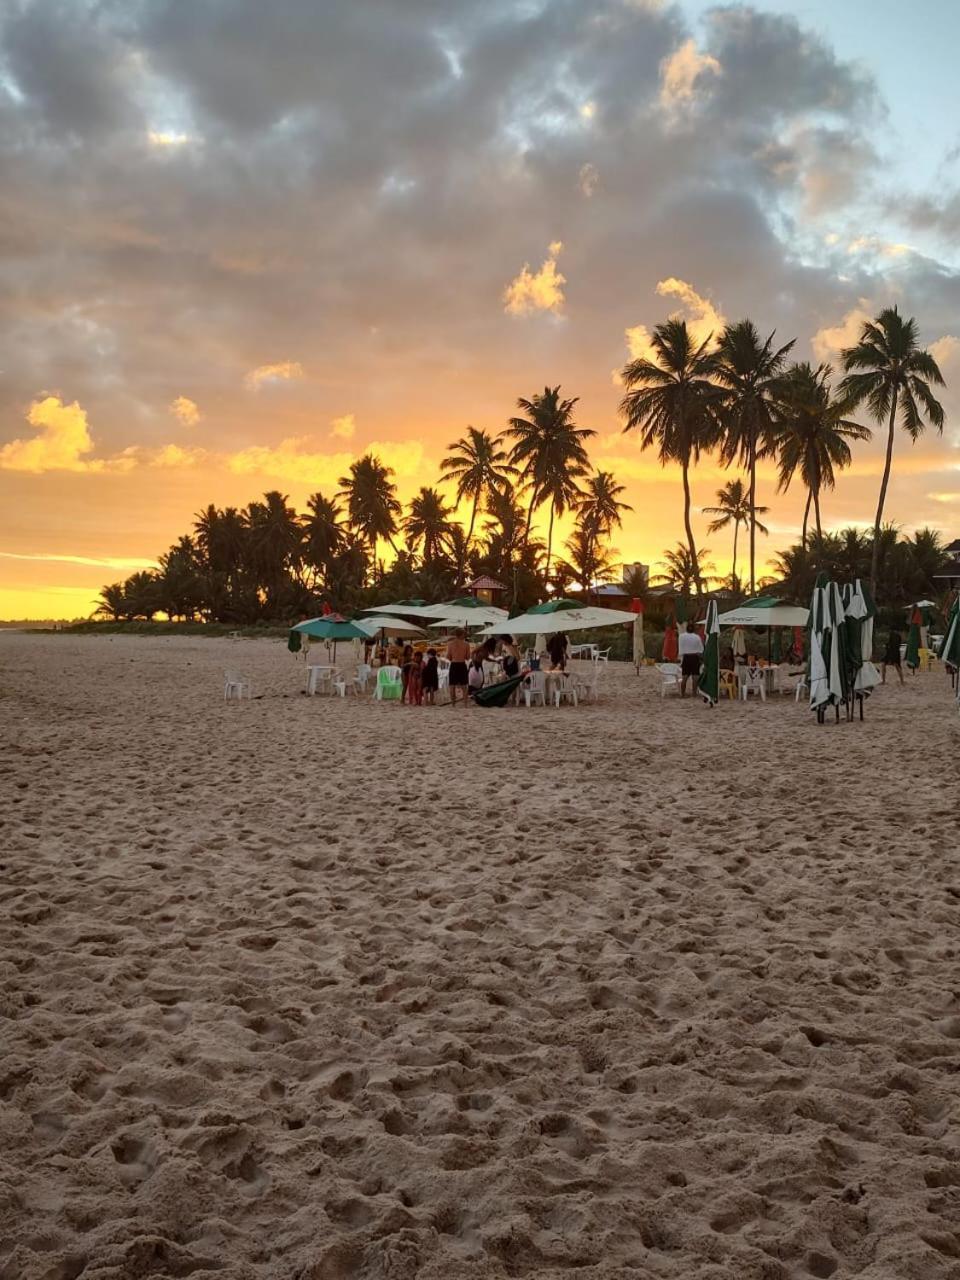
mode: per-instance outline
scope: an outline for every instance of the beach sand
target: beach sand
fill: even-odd
[[[920,675],[871,699],[865,724],[816,726],[808,710],[786,699],[706,707],[659,697],[655,671],[611,673],[604,703],[573,710],[420,709],[302,696],[304,668],[279,642],[1,634],[0,639],[0,1050],[0,1278],[10,1280],[133,1280],[140,1277],[439,1280],[523,1277],[719,1280],[943,1280],[960,1277],[960,878],[957,759],[960,722],[942,674]],[[222,702],[223,669],[248,671],[258,698],[242,705]]]

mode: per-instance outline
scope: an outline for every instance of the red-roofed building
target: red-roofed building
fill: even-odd
[[[466,592],[486,604],[499,605],[501,594],[506,591],[505,585],[487,575],[481,575],[466,585]]]

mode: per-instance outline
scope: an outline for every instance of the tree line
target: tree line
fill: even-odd
[[[335,496],[314,493],[301,514],[276,490],[243,508],[209,506],[195,517],[193,528],[160,557],[159,568],[104,587],[97,612],[120,620],[156,615],[242,623],[284,619],[316,611],[322,601],[344,612],[395,597],[445,598],[459,590],[470,576],[487,573],[507,586],[508,602],[521,609],[554,591],[576,588],[587,596],[611,575],[616,552],[609,542],[629,507],[615,475],[591,466],[586,442],[597,433],[576,423],[577,398],[564,398],[558,385],[517,401],[517,412],[498,435],[472,426],[446,449],[435,486],[423,486],[404,510],[389,468],[370,452],[352,463]],[[759,518],[769,509],[757,503],[757,463],[774,459],[781,493],[797,481],[807,490],[801,541],[778,558],[783,582],[795,598],[804,598],[809,566],[827,565],[838,537],[845,547],[856,534],[858,563],[878,598],[893,601],[904,582],[925,575],[937,535],[925,530],[922,549],[897,551],[903,540],[882,521],[898,424],[914,442],[928,424],[942,432],[945,412],[931,390],[945,383],[933,356],[919,346],[917,324],[893,307],[864,325],[858,343],[841,353],[839,374],[828,363],[788,362],[795,340],[777,346],[775,332],[763,339],[750,319],[727,325],[715,340],[696,341],[683,320],[671,319],[653,329],[649,352],[623,368],[623,431],[637,431],[643,449],[655,449],[663,465],[680,464],[685,540],[664,553],[668,582],[686,593],[703,595],[713,570],[692,532],[690,471],[707,452],[745,473],[719,491],[710,530],[734,527],[734,563],[728,586],[734,591],[757,591],[756,535],[767,531]],[[822,501],[852,457],[852,445],[873,436],[862,415],[887,428],[887,445],[872,539],[853,529],[834,536],[824,532]],[[554,548],[555,519],[573,513],[574,527],[559,557]],[[748,538],[748,572],[742,581],[736,572],[740,526]],[[533,534],[533,519],[541,512],[547,516],[546,539]],[[629,593],[643,597],[647,584],[636,575]],[[394,556],[388,567],[378,554],[385,543]],[[458,506],[470,511],[466,526],[455,517]],[[915,558],[913,577],[904,568],[911,555]]]

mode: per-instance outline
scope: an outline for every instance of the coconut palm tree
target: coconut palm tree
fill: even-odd
[[[639,358],[627,364],[622,371],[623,382],[628,389],[621,401],[620,412],[625,420],[624,431],[640,430],[642,449],[656,446],[661,463],[679,462],[682,473],[684,500],[684,520],[690,564],[698,594],[702,594],[699,561],[690,519],[691,500],[689,478],[689,465],[699,459],[700,452],[718,442],[717,412],[722,391],[713,380],[717,365],[716,357],[709,351],[710,337],[699,345],[695,344],[684,320],[672,319],[655,327],[651,340],[655,359]]]
[[[397,548],[394,539],[402,509],[396,497],[396,486],[391,480],[393,469],[385,465],[378,456],[368,453],[350,464],[349,475],[340,478],[341,489],[337,496],[346,501],[348,518],[351,525],[368,545],[372,564],[376,573],[376,550],[378,538],[386,538],[395,552]]]
[[[466,498],[471,501],[471,515],[466,541],[467,550],[472,541],[478,509],[485,493],[508,482],[516,472],[509,462],[508,455],[500,446],[498,439],[485,431],[468,426],[467,435],[447,445],[448,455],[440,463],[443,480],[455,483],[458,504]]]
[[[786,492],[795,476],[799,474],[808,492],[802,528],[802,544],[806,545],[810,506],[814,508],[817,537],[822,537],[820,496],[823,489],[834,489],[836,481],[836,471],[849,466],[852,456],[849,441],[871,439],[870,429],[845,417],[850,407],[849,400],[833,396],[830,379],[832,371],[829,365],[821,364],[815,370],[807,361],[793,366],[779,378],[776,389],[775,421],[772,445],[777,454],[779,475],[778,492]]]
[[[708,547],[702,547],[697,552],[695,561],[691,556],[690,549],[681,542],[674,548],[665,549],[662,557],[667,571],[658,577],[660,582],[671,584],[680,595],[690,595],[695,586],[700,593],[703,585],[712,579],[716,566],[705,558],[710,554]]]
[[[610,581],[613,570],[611,559],[614,553],[612,549],[602,547],[593,528],[579,523],[566,542],[567,559],[557,561],[554,573],[554,586],[563,593],[558,580],[562,572],[565,581],[575,581],[582,592],[589,596],[597,583]]]
[[[576,426],[573,419],[573,411],[578,399],[561,399],[559,385],[527,399],[521,397],[516,404],[527,417],[512,417],[505,433],[514,440],[509,461],[526,486],[530,496],[524,538],[528,540],[534,511],[545,502],[550,504],[546,570],[549,574],[554,520],[577,502],[580,491],[578,481],[589,471],[589,461],[583,441],[597,434],[593,430]]]
[[[726,390],[722,407],[723,437],[721,455],[727,466],[736,461],[746,468],[749,481],[748,500],[748,527],[750,535],[750,595],[756,594],[756,461],[770,450],[773,427],[773,403],[776,384],[785,367],[786,357],[794,345],[795,339],[779,348],[774,347],[775,330],[762,343],[754,323],[747,319],[726,327],[720,337],[717,348],[716,378]]]
[[[845,374],[838,390],[854,408],[866,403],[873,418],[879,423],[887,422],[888,434],[884,468],[876,513],[871,571],[871,587],[876,590],[880,548],[880,533],[886,494],[890,476],[896,425],[899,417],[900,425],[915,443],[925,428],[926,420],[942,433],[945,417],[943,407],[934,397],[930,386],[945,386],[944,379],[934,357],[918,344],[917,325],[914,318],[903,319],[896,306],[882,310],[875,320],[863,325],[858,345],[842,351],[841,358]]]
[[[248,531],[249,563],[257,584],[265,589],[267,616],[278,616],[285,585],[291,574],[299,570],[301,562],[300,554],[303,532],[297,512],[289,505],[288,496],[276,491],[269,491],[264,496],[263,502],[251,502],[245,513],[245,520]]]
[[[95,610],[95,614],[108,617],[114,622],[118,622],[126,616],[127,606],[123,583],[115,583],[103,586]]]
[[[595,551],[602,539],[610,537],[614,529],[622,526],[622,512],[633,510],[630,505],[620,500],[620,495],[625,491],[625,487],[617,483],[613,473],[598,470],[587,478],[580,497],[575,504],[578,526],[595,545]]]
[[[708,525],[708,532],[712,534],[720,531],[734,523],[733,559],[731,573],[731,584],[738,583],[737,572],[738,534],[741,524],[749,525],[752,517],[753,527],[766,536],[769,531],[756,517],[767,513],[767,506],[751,507],[749,492],[739,477],[716,492],[717,506],[703,508],[703,513],[717,517]]]
[[[416,551],[422,546],[422,562],[429,566],[451,548],[451,520],[452,512],[437,489],[422,486],[418,494],[412,499],[408,514],[403,523],[406,540],[411,550]]]
[[[303,559],[316,575],[326,577],[330,563],[344,547],[346,539],[346,531],[341,521],[341,508],[335,499],[327,499],[319,491],[307,498],[307,513],[303,518]]]

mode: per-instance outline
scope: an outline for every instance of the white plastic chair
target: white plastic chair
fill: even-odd
[[[577,680],[571,675],[554,682],[554,704],[558,709],[563,701],[572,702],[575,707],[579,705],[578,699]]]
[[[377,682],[374,692],[374,700],[400,700],[403,692],[402,676],[400,667],[394,665],[379,668],[377,674]]]
[[[357,674],[352,681],[354,692],[359,693],[365,693],[367,688],[367,684],[372,671],[371,665],[365,663],[359,663],[357,670]]]
[[[224,700],[232,698],[240,700],[245,696],[252,700],[252,686],[250,681],[240,673],[233,671],[225,671]]]
[[[801,673],[795,680],[795,702],[800,702],[802,697],[809,691],[809,687],[805,674]]]
[[[306,692],[308,696],[315,696],[318,685],[330,693],[334,674],[333,668],[329,665],[319,664],[309,664],[307,667]]]
[[[545,706],[545,690],[546,680],[544,671],[539,670],[528,673],[523,685],[523,693],[526,707],[530,707],[534,701],[539,700],[540,706]]]
[[[741,667],[738,673],[741,700],[746,700],[751,692],[758,695],[762,701],[766,700],[765,678],[763,670],[759,668]]]
[[[604,650],[595,649],[594,650],[594,661],[607,665],[609,662],[610,647]]]
[[[348,686],[346,678],[341,672],[337,672],[333,681],[333,691],[341,698],[345,698]],[[351,684],[351,688],[356,687]]]
[[[668,690],[674,688],[679,695],[681,680],[681,665],[674,663],[660,663],[655,665],[661,677],[660,695],[662,699]]]

